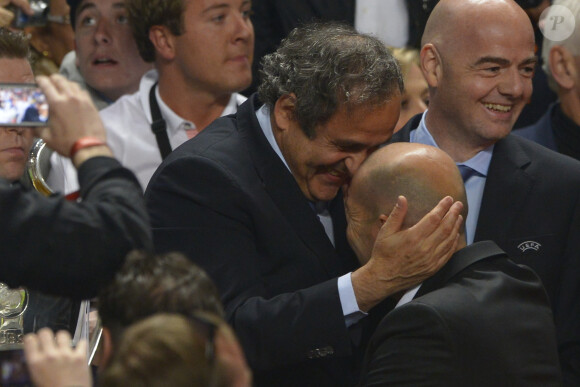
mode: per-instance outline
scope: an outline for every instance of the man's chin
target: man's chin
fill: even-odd
[[[312,196],[313,197],[315,202],[320,202],[318,201],[327,202],[333,200],[338,194],[338,192],[340,188],[337,188],[332,190],[328,190],[328,189],[314,193]]]

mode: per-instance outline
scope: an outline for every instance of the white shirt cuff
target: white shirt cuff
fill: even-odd
[[[369,314],[360,310],[357,303],[351,279],[351,273],[348,273],[338,278],[338,288],[339,296],[345,320],[346,326],[349,327],[356,323]]]

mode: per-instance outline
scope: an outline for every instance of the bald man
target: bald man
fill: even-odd
[[[419,285],[405,291],[396,308],[384,317],[371,339],[364,362],[361,385],[463,386],[560,386],[561,378],[553,320],[547,298],[539,278],[527,267],[514,264],[496,244],[490,241],[482,241],[466,247],[465,234],[461,233],[457,250],[448,263],[436,274]],[[378,230],[388,218],[390,210],[397,204],[399,195],[404,195],[408,203],[408,211],[402,229],[412,228],[442,197],[449,196],[465,202],[465,192],[460,174],[452,159],[444,152],[434,147],[418,144],[398,143],[389,145],[376,152],[361,166],[348,191],[346,205],[348,225],[347,236],[363,266],[369,259]]]
[[[469,211],[466,221],[466,243],[492,239],[516,262],[528,265],[539,275],[547,291],[554,313],[562,368],[566,386],[580,386],[580,276],[580,162],[565,157],[510,133],[512,126],[532,92],[532,79],[535,65],[533,28],[526,13],[512,0],[443,0],[438,3],[427,22],[421,52],[421,68],[429,86],[430,104],[427,112],[414,118],[392,137],[394,142],[408,141],[436,146],[448,153],[463,171]]]

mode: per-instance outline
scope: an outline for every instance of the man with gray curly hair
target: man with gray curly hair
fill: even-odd
[[[198,136],[170,154],[152,178],[145,195],[152,220],[155,241],[159,251],[181,250],[209,273],[221,292],[227,318],[239,337],[253,371],[257,386],[339,386],[355,384],[359,350],[364,347],[366,329],[372,325],[367,313],[388,297],[422,281],[446,262],[457,242],[462,204],[447,197],[414,228],[403,232],[399,231],[407,209],[406,200],[402,197],[379,235],[370,261],[360,268],[347,242],[342,190],[367,156],[390,138],[399,115],[402,84],[400,70],[393,57],[378,39],[358,33],[350,27],[334,24],[310,24],[294,30],[274,53],[264,59],[262,80],[258,95],[253,96],[239,108],[237,114],[218,119]]]
[[[551,40],[550,36],[559,39],[560,37],[549,34],[544,38],[542,49],[543,68],[547,76],[550,88],[557,93],[559,101],[552,104],[541,118],[535,124],[514,131],[514,134],[522,136],[549,148],[580,160],[580,141],[578,137],[580,130],[580,67],[580,0],[555,0],[552,5],[557,7],[550,8],[545,18],[546,22],[558,22],[554,25],[547,25],[548,30],[554,31],[567,29],[571,35],[564,40]],[[558,7],[566,7],[571,13],[566,16],[574,15],[567,21],[563,9]],[[573,25],[573,30],[569,27]]]

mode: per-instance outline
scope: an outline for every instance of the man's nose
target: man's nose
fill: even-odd
[[[94,38],[97,43],[106,44],[111,42],[111,36],[109,30],[109,23],[106,19],[102,18],[100,18],[97,23],[95,34]]]
[[[531,79],[526,78],[522,75],[518,69],[511,69],[505,73],[499,85],[498,89],[501,94],[515,98],[518,98],[522,96],[528,86],[525,82],[529,82],[531,88]]]
[[[363,151],[359,152],[353,153],[350,156],[345,159],[345,165],[351,177],[353,176],[360,166],[369,155],[369,151]]]

